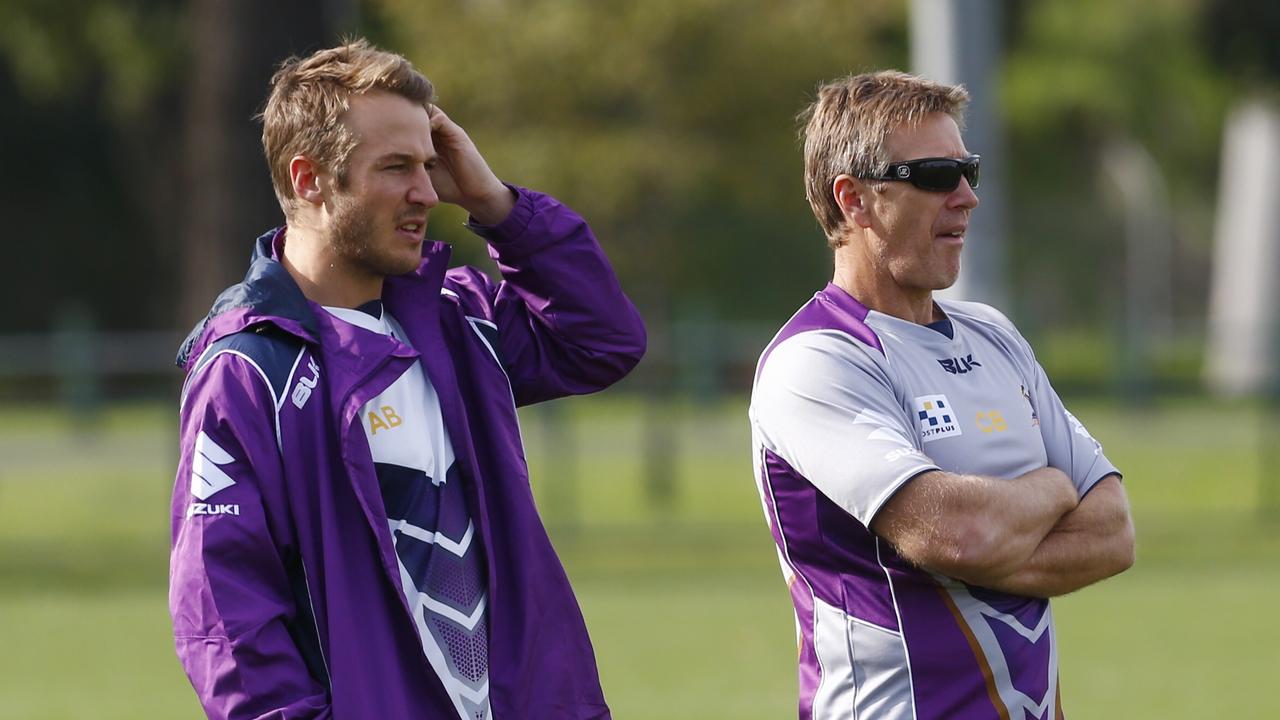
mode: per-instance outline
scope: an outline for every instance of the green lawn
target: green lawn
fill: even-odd
[[[608,699],[619,719],[783,718],[795,715],[794,638],[791,611],[751,478],[744,404],[739,400],[714,407],[672,406],[649,413],[663,421],[647,427],[639,401],[592,398],[524,413],[524,433],[538,495],[592,630]],[[1073,718],[1259,718],[1280,716],[1280,702],[1264,691],[1280,666],[1280,624],[1263,613],[1280,606],[1280,523],[1263,522],[1257,509],[1263,420],[1251,408],[1183,402],[1137,412],[1084,403],[1075,408],[1126,474],[1139,529],[1139,564],[1126,575],[1056,602],[1066,709]],[[114,408],[94,428],[74,427],[59,414],[25,407],[0,410],[0,718],[195,718],[201,716],[170,647],[165,597],[167,508],[174,458],[174,412],[167,408]],[[647,487],[646,472],[663,476],[673,468],[677,481],[666,490]],[[568,430],[549,436],[548,412],[567,422]]]

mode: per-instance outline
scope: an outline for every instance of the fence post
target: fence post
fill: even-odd
[[[679,344],[677,323],[669,322],[667,312],[654,312],[648,325],[649,345],[646,361],[643,366],[641,410],[641,472],[645,497],[651,510],[666,516],[673,510],[677,500],[679,441],[677,429],[677,399],[673,391],[676,378],[680,375],[678,352],[675,346]],[[668,306],[664,303],[654,303],[664,311]]]
[[[546,402],[536,406],[540,438],[545,458],[544,481],[546,485],[549,514],[564,532],[571,535],[578,531],[580,523],[578,476],[578,458],[579,452],[573,418],[565,413],[563,404],[558,402]]]
[[[86,430],[96,423],[100,415],[102,400],[101,378],[95,361],[97,357],[97,339],[95,325],[91,311],[83,303],[75,302],[61,307],[56,315],[53,348],[54,352],[53,365],[57,372],[59,398],[63,407],[69,412],[74,425],[77,429]]]

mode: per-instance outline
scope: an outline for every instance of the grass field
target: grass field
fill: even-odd
[[[681,441],[672,448],[657,443],[636,400],[584,399],[524,413],[524,431],[538,497],[581,601],[596,646],[607,697],[618,719],[794,718],[796,684],[792,614],[751,480],[743,400],[710,407],[664,406],[658,429]],[[1262,448],[1280,440],[1280,429],[1264,430],[1263,419],[1251,408],[1183,401],[1135,412],[1082,403],[1074,408],[1126,473],[1139,531],[1139,564],[1124,576],[1056,602],[1066,711],[1072,718],[1280,718],[1280,702],[1266,690],[1280,668],[1280,624],[1268,614],[1280,605],[1280,522],[1264,521],[1258,509]],[[76,427],[57,412],[25,407],[0,410],[0,718],[195,718],[201,716],[172,652],[166,611],[167,505],[176,453],[173,411],[165,406],[111,409],[94,428]],[[677,481],[661,502],[645,486],[645,457],[656,469],[675,468]],[[569,429],[551,434],[550,411]]]

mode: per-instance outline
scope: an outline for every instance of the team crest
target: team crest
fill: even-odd
[[[916,416],[919,422],[921,439],[925,443],[944,438],[961,435],[962,431],[958,423],[956,415],[945,395],[939,394],[915,397]]]
[[[1040,425],[1040,421],[1030,394],[1025,385],[1020,385],[1021,393],[1031,410],[1031,423],[1033,427]]]

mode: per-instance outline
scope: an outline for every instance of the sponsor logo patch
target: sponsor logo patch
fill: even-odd
[[[951,374],[966,374],[970,372],[975,368],[982,367],[981,363],[974,359],[971,353],[962,358],[958,357],[953,358],[939,359],[937,361],[945,371]]]
[[[943,438],[962,435],[962,431],[957,421],[955,413],[945,395],[939,394],[915,397],[916,416],[920,424],[921,440],[926,443]]]
[[[917,458],[922,459],[926,456],[913,448],[900,448],[887,452],[884,457],[884,461],[892,463],[907,458]]]
[[[200,431],[195,444],[191,478],[191,493],[200,500],[206,500],[216,493],[236,483],[220,466],[226,465],[234,461],[233,457],[207,435],[204,431]]]
[[[215,504],[199,502],[194,502],[189,505],[187,516],[188,518],[199,515],[213,516],[216,515],[227,515],[240,516],[240,508],[239,504]]]
[[[991,410],[993,411],[983,411],[976,414],[975,420],[982,433],[1005,432],[1009,426],[999,411]]]
[[[298,409],[302,409],[311,395],[313,390],[318,383],[319,375],[319,370],[318,366],[313,358],[308,358],[308,369],[312,374],[311,379],[301,375],[291,394],[291,399],[293,403]]]
[[[1094,446],[1094,455],[1101,454],[1102,450],[1101,445],[1087,430],[1079,420],[1071,413],[1064,410],[1066,417],[1075,434],[1088,441]]]
[[[388,405],[385,405],[377,410],[371,411],[368,414],[370,436],[376,435],[379,429],[386,430],[390,430],[398,427],[404,422],[393,407]]]

